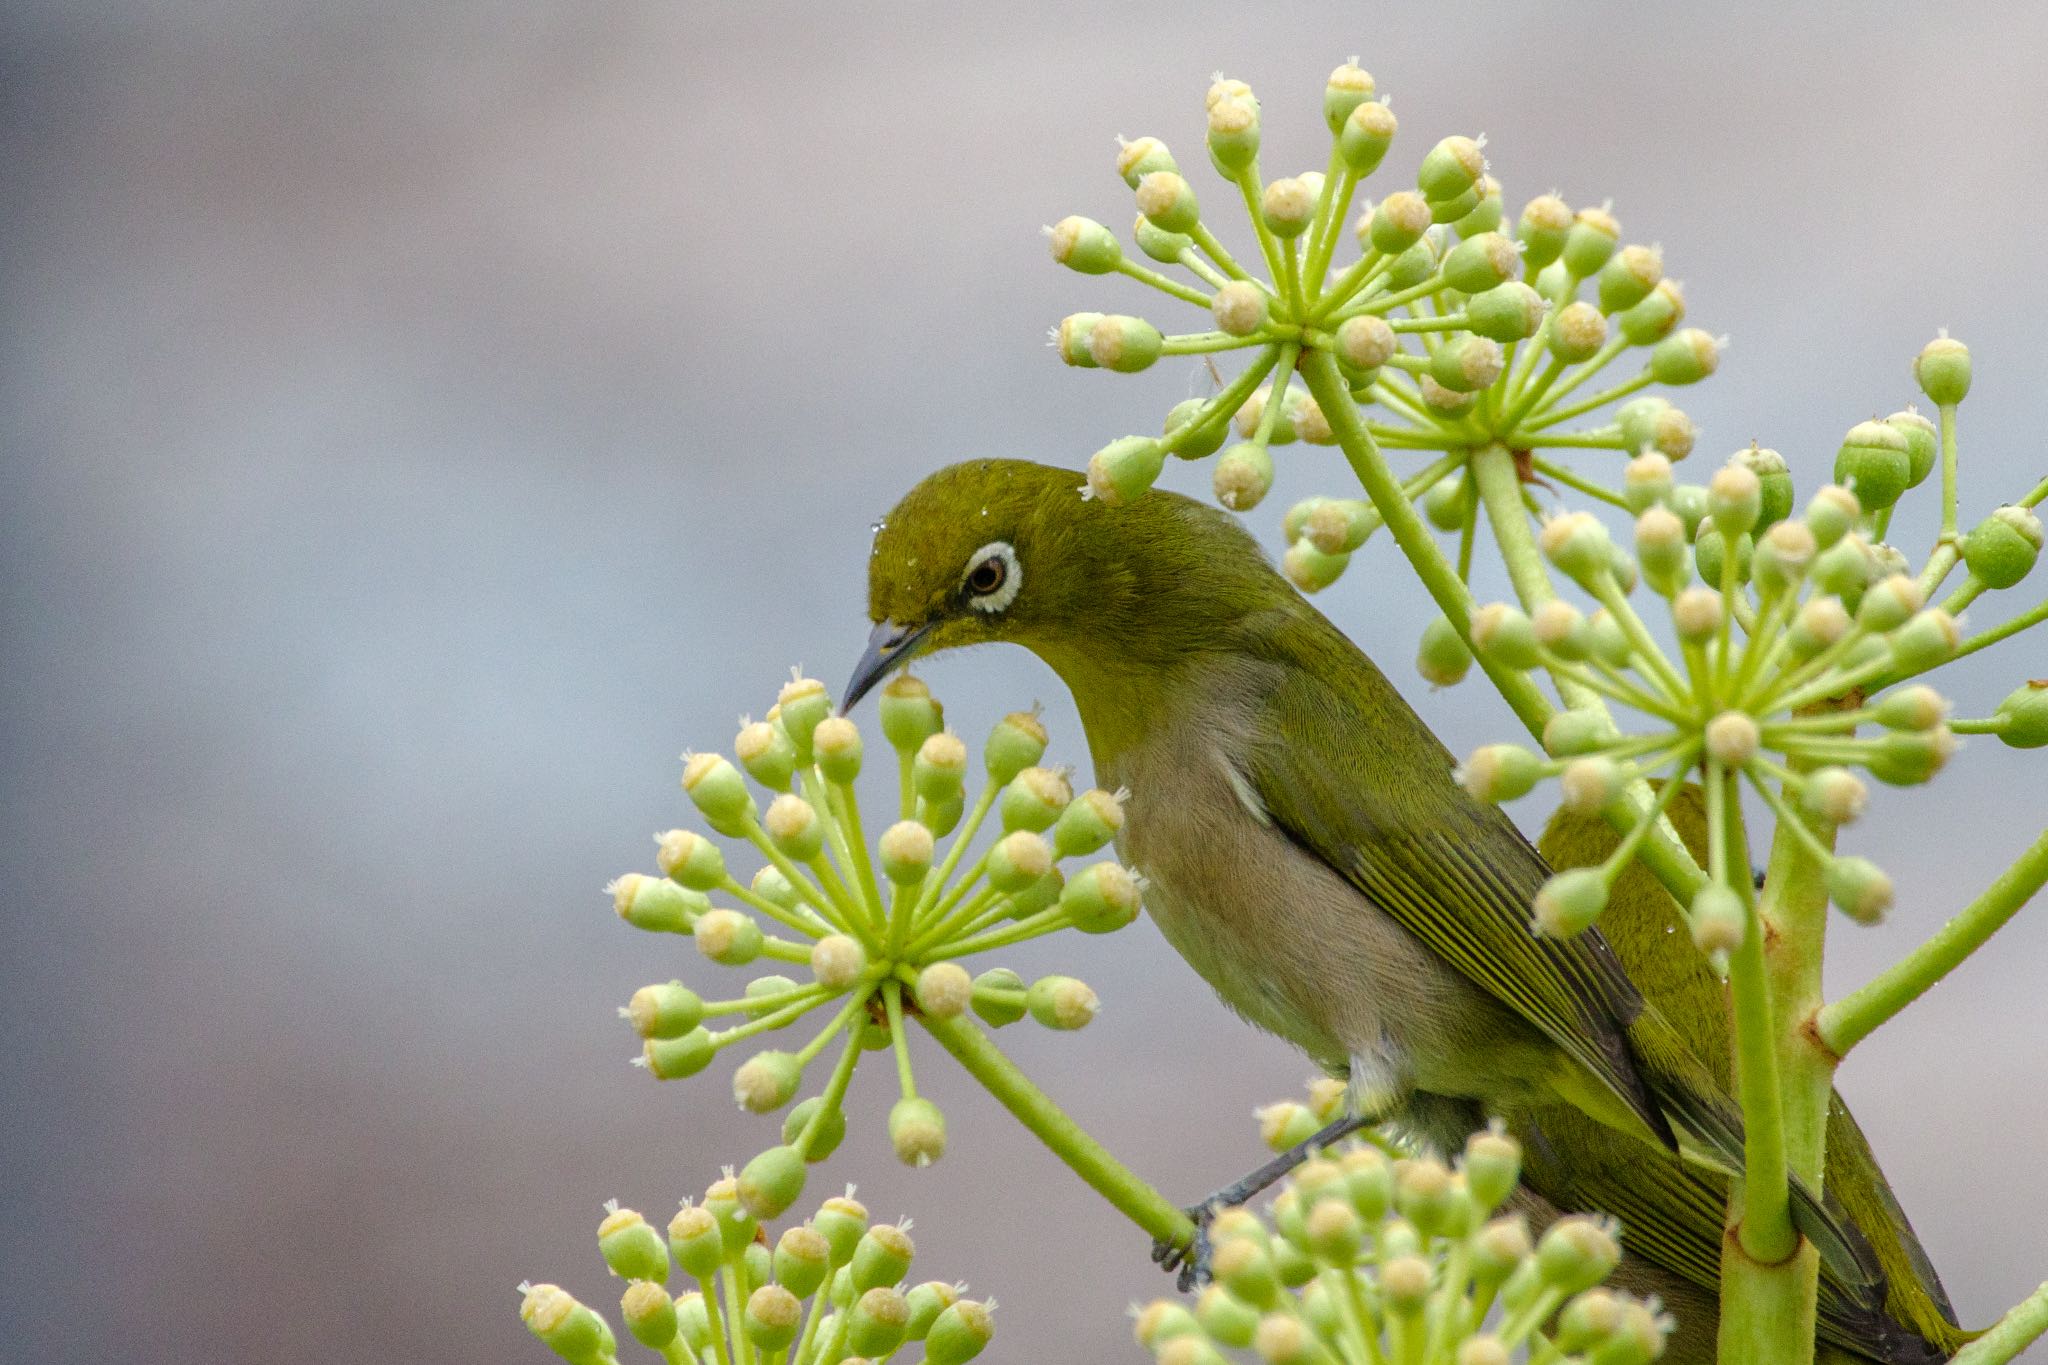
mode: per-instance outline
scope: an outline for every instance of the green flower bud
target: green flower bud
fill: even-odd
[[[1952,732],[1944,725],[1922,731],[1897,731],[1877,737],[1867,766],[1872,774],[1885,783],[1898,786],[1917,785],[1929,780],[1938,773],[1955,751],[1956,742]]]
[[[1437,252],[1432,242],[1425,238],[1397,255],[1390,264],[1384,277],[1389,288],[1393,290],[1409,289],[1431,278],[1437,270]]]
[[[1174,445],[1174,453],[1182,459],[1192,460],[1204,458],[1218,450],[1228,435],[1229,427],[1227,422],[1219,420],[1211,423]],[[1163,435],[1170,438],[1187,424],[1198,420],[1207,407],[1207,401],[1197,398],[1184,400],[1170,410],[1165,421]]]
[[[1756,754],[1761,736],[1754,718],[1740,711],[1729,710],[1722,712],[1709,721],[1704,730],[1706,751],[1710,757],[1729,769],[1737,769],[1746,765]]]
[[[1510,1352],[1500,1338],[1489,1333],[1467,1338],[1460,1344],[1455,1359],[1455,1365],[1510,1365]]]
[[[1653,422],[1658,414],[1671,409],[1669,401],[1658,395],[1645,395],[1624,403],[1616,412],[1616,422],[1629,451],[1639,453],[1651,447],[1653,442]]]
[[[1022,999],[1026,984],[1017,973],[1007,968],[993,968],[974,978],[972,1008],[981,1019],[992,1027],[1000,1028],[1016,1022],[1024,1016],[1026,1009]]]
[[[922,680],[906,672],[894,676],[880,689],[879,718],[882,731],[891,746],[900,753],[915,753],[924,742],[943,728],[943,709]]]
[[[2033,680],[2023,684],[2001,701],[1993,714],[1997,725],[1996,732],[2004,743],[2015,748],[2037,748],[2048,744],[2048,680]]]
[[[998,808],[1004,830],[1037,832],[1051,828],[1072,798],[1071,785],[1059,771],[1036,767],[1025,767],[1015,773],[1002,791]]]
[[[779,850],[794,861],[803,862],[818,856],[824,844],[825,828],[815,809],[802,797],[789,792],[776,796],[767,811],[762,823],[771,841]]]
[[[920,1168],[930,1165],[944,1154],[946,1143],[946,1127],[943,1115],[934,1103],[922,1097],[907,1097],[897,1101],[889,1113],[888,1128],[892,1147],[899,1161]]]
[[[1731,462],[1749,471],[1758,481],[1759,508],[1758,525],[1767,527],[1782,521],[1791,511],[1794,491],[1791,476],[1783,456],[1774,450],[1752,445],[1733,456]]]
[[[1544,1233],[1537,1246],[1535,1266],[1544,1281],[1570,1295],[1599,1284],[1619,1262],[1620,1249],[1611,1227],[1604,1220],[1580,1216],[1569,1216],[1555,1221]]]
[[[2040,556],[2044,537],[2042,521],[2031,509],[2015,504],[2000,507],[1968,533],[1962,544],[1963,559],[1971,574],[1988,588],[2003,589],[2015,585],[2029,573]]]
[[[1335,352],[1341,360],[1357,369],[1366,371],[1375,370],[1386,362],[1398,348],[1396,335],[1384,319],[1373,315],[1361,315],[1344,320],[1335,333]]]
[[[1857,620],[1865,629],[1878,634],[1888,633],[1902,625],[1925,604],[1916,580],[1902,574],[1895,574],[1870,587],[1860,599],[1856,614]]]
[[[653,932],[689,933],[697,917],[708,908],[709,903],[704,896],[665,879],[630,873],[617,878],[604,889],[612,895],[618,916],[634,927]]]
[[[977,1356],[992,1337],[992,1319],[988,1304],[963,1298],[941,1312],[925,1337],[925,1365],[961,1365]]]
[[[741,1107],[755,1113],[770,1112],[788,1102],[802,1081],[802,1064],[794,1054],[774,1049],[756,1054],[735,1071],[733,1085],[735,1099]]]
[[[1480,143],[1468,137],[1452,136],[1442,140],[1425,156],[1418,172],[1417,183],[1424,197],[1433,201],[1451,200],[1473,189],[1485,171],[1486,163]]]
[[[1198,202],[1192,188],[1181,175],[1173,171],[1155,171],[1142,176],[1135,187],[1137,208],[1148,220],[1165,231],[1176,233],[1189,233],[1200,221]]]
[[[707,959],[727,966],[741,966],[753,961],[759,954],[764,939],[757,922],[739,912],[727,909],[712,909],[697,917],[693,930],[696,946]]]
[[[1627,785],[1628,776],[1620,764],[1605,755],[1594,754],[1574,758],[1566,763],[1560,776],[1560,789],[1564,808],[1583,814],[1596,814],[1620,795]]]
[[[856,1244],[849,1265],[849,1278],[853,1289],[860,1294],[874,1288],[892,1286],[903,1280],[909,1269],[914,1253],[914,1245],[905,1228],[894,1224],[878,1224],[868,1228]]]
[[[1607,320],[1595,307],[1581,300],[1566,305],[1553,315],[1547,345],[1552,357],[1567,363],[1579,363],[1590,359],[1606,341]]]
[[[1270,317],[1269,297],[1265,291],[1249,281],[1230,281],[1218,289],[1212,301],[1212,312],[1218,329],[1230,335],[1242,337],[1251,336],[1265,327]]]
[[[1452,1172],[1440,1160],[1426,1156],[1395,1162],[1395,1204],[1400,1213],[1425,1237],[1441,1234],[1452,1222],[1451,1213],[1453,1206],[1462,1196],[1462,1191],[1455,1189]]]
[[[1069,314],[1062,319],[1055,333],[1054,344],[1063,363],[1071,367],[1084,368],[1097,368],[1092,355],[1091,343],[1093,328],[1104,318],[1103,314],[1092,312]]]
[[[1298,589],[1306,593],[1317,592],[1335,582],[1349,563],[1350,554],[1327,554],[1306,540],[1298,540],[1283,554],[1282,571]]]
[[[1332,71],[1326,83],[1323,104],[1325,123],[1333,135],[1339,135],[1355,110],[1374,96],[1375,84],[1372,77],[1353,62],[1348,61]]]
[[[1359,499],[1312,498],[1296,504],[1289,514],[1287,535],[1290,541],[1305,539],[1314,548],[1326,554],[1343,555],[1360,548],[1380,524],[1377,512],[1368,501]]]
[[[675,1302],[660,1284],[645,1280],[637,1280],[628,1284],[621,1298],[621,1315],[630,1333],[644,1346],[659,1351],[675,1340],[679,1328]]]
[[[1305,177],[1283,177],[1265,186],[1260,203],[1261,216],[1268,230],[1284,240],[1298,236],[1307,229],[1313,219],[1319,192]]]
[[[1509,343],[1533,336],[1540,328],[1548,306],[1540,295],[1528,285],[1516,281],[1502,284],[1473,295],[1467,302],[1466,312],[1470,330],[1477,335],[1502,343]]]
[[[1929,608],[1918,613],[1892,634],[1891,649],[1894,660],[1909,675],[1928,670],[1952,657],[1960,643],[1960,634],[1952,616],[1938,608]]]
[[[611,1332],[600,1316],[558,1286],[551,1284],[526,1285],[520,1311],[522,1320],[535,1337],[573,1365],[597,1365],[611,1359],[616,1344]]]
[[[878,844],[879,861],[885,877],[894,885],[913,886],[921,883],[929,871],[934,855],[934,839],[930,830],[915,821],[903,821],[892,825],[883,833]]]
[[[1495,744],[1477,748],[1468,759],[1454,771],[1454,779],[1476,800],[1490,804],[1516,799],[1528,793],[1543,774],[1543,760],[1525,748],[1509,744]]]
[[[1114,234],[1102,224],[1086,217],[1071,215],[1062,219],[1048,231],[1051,255],[1056,262],[1083,274],[1098,275],[1113,272],[1122,261],[1121,246]]]
[[[1786,519],[1772,525],[1757,545],[1753,562],[1753,572],[1758,585],[1770,592],[1789,590],[1802,581],[1817,551],[1815,537],[1805,522]]]
[[[763,1351],[775,1352],[783,1350],[793,1342],[801,1325],[801,1305],[795,1294],[781,1285],[769,1284],[756,1289],[749,1297],[742,1315],[742,1325],[748,1339]]]
[[[1484,605],[1475,610],[1471,619],[1472,640],[1477,649],[1506,667],[1519,670],[1533,668],[1541,661],[1533,626],[1527,616],[1509,604],[1496,602]]]
[[[1212,485],[1219,504],[1233,511],[1247,511],[1258,505],[1270,490],[1274,476],[1273,462],[1265,446],[1250,442],[1240,442],[1226,449],[1212,472]]]
[[[928,737],[920,746],[913,762],[913,790],[921,799],[936,804],[959,799],[962,791],[967,763],[967,752],[964,744],[953,733],[942,731]]]
[[[1832,827],[1851,823],[1861,815],[1867,801],[1867,788],[1853,773],[1839,766],[1824,766],[1807,775],[1799,794],[1801,805],[1810,815]]]
[[[857,726],[844,716],[830,716],[818,723],[813,732],[813,757],[825,779],[837,783],[851,783],[859,774],[863,753],[863,743]]]
[[[1075,798],[1061,813],[1053,829],[1053,845],[1060,858],[1084,856],[1098,851],[1110,842],[1122,827],[1124,817],[1121,800],[1115,794],[1093,789]]]
[[[1220,174],[1229,179],[1251,167],[1257,156],[1261,135],[1261,123],[1258,102],[1246,95],[1221,99],[1211,105],[1208,112],[1208,145],[1212,162]]]
[[[1140,213],[1135,217],[1132,233],[1134,239],[1144,254],[1154,260],[1164,264],[1177,264],[1193,246],[1192,238],[1184,233],[1167,232]]]
[[[1877,722],[1887,728],[1914,731],[1930,730],[1945,722],[1950,710],[1949,703],[1932,688],[1922,683],[1894,689],[1879,699],[1874,709]]]
[[[1235,415],[1235,425],[1240,435],[1248,439],[1255,437],[1264,421],[1266,406],[1272,399],[1271,386],[1265,385],[1256,390]],[[1281,412],[1275,417],[1270,438],[1272,444],[1283,445],[1295,441],[1297,434],[1294,423],[1294,414],[1300,402],[1301,392],[1297,389],[1289,389],[1285,395]]]
[[[1045,1027],[1058,1030],[1077,1030],[1092,1021],[1099,1007],[1098,997],[1086,984],[1072,977],[1048,975],[1032,983],[1026,994],[1026,1008],[1035,1020]]]
[[[1589,512],[1572,512],[1555,517],[1545,524],[1539,536],[1539,544],[1544,554],[1557,568],[1582,586],[1589,586],[1612,571],[1611,542],[1603,524]]]
[[[636,1032],[643,1038],[676,1039],[697,1027],[703,1016],[702,998],[676,980],[666,983],[641,987],[630,999],[626,1013]]]
[[[1531,618],[1534,632],[1539,643],[1546,649],[1570,662],[1580,662],[1590,657],[1592,645],[1590,626],[1584,614],[1576,607],[1560,598],[1541,603]]]
[[[754,813],[756,806],[737,768],[720,754],[698,753],[686,757],[682,780],[683,789],[714,830],[723,834],[738,835],[747,817]]]
[[[1657,382],[1675,386],[1694,383],[1712,374],[1718,366],[1720,345],[1713,337],[1696,328],[1685,328],[1673,333],[1657,343],[1651,350],[1648,368]]]
[[[1389,257],[1399,257],[1421,243],[1424,234],[1432,223],[1428,203],[1419,195],[1405,190],[1388,195],[1375,206],[1360,224],[1359,233],[1362,245]],[[1373,368],[1367,364],[1359,368]]]
[[[797,983],[787,975],[769,974],[748,981],[743,994],[748,1003],[744,1011],[750,1018],[761,1018],[787,1003],[786,996],[797,989]]]
[[[1446,687],[1454,685],[1466,675],[1472,662],[1470,649],[1447,618],[1439,615],[1426,625],[1421,638],[1416,665],[1421,676],[1434,687]]]
[[[1467,214],[1452,221],[1452,228],[1460,239],[1467,239],[1499,230],[1504,218],[1504,207],[1500,183],[1491,175],[1483,175],[1476,185],[1477,203]]]
[[[1371,174],[1383,159],[1397,130],[1397,120],[1385,103],[1368,100],[1352,108],[1337,136],[1337,148],[1340,155],[1355,174],[1361,177]]]
[[[1826,596],[1810,599],[1801,607],[1787,633],[1788,643],[1796,658],[1803,660],[1811,658],[1841,638],[1851,624],[1847,610],[1838,597]]]
[[[1891,879],[1873,863],[1861,857],[1838,857],[1830,860],[1825,870],[1824,878],[1830,900],[1858,923],[1875,924],[1881,922],[1893,902],[1894,892]]]
[[[1271,1308],[1281,1292],[1281,1284],[1270,1252],[1264,1243],[1250,1238],[1236,1238],[1215,1247],[1212,1253],[1211,1269],[1216,1282],[1241,1302],[1260,1309]]]
[[[768,1221],[786,1211],[802,1194],[807,1174],[805,1156],[792,1146],[780,1145],[764,1150],[744,1166],[738,1178],[737,1194],[741,1204],[751,1216],[760,1221]]]
[[[989,882],[996,891],[1013,894],[1031,887],[1051,869],[1053,855],[1044,837],[1027,830],[1016,830],[996,842],[988,852],[986,866]]]
[[[905,1296],[908,1312],[905,1335],[908,1340],[922,1340],[927,1336],[940,1314],[959,1300],[961,1286],[938,1281],[926,1281],[912,1288]]]
[[[1718,584],[1722,581],[1729,539],[1723,535],[1710,515],[1701,521],[1696,529],[1695,562],[1703,582]],[[1746,581],[1750,578],[1754,549],[1753,539],[1746,533],[1735,539],[1735,571],[1738,581]]]
[[[1058,902],[1077,928],[1090,933],[1111,933],[1133,922],[1139,913],[1141,896],[1138,882],[1126,869],[1112,861],[1090,865],[1067,883]]]
[[[1532,1245],[1527,1223],[1520,1214],[1493,1220],[1480,1229],[1471,1240],[1471,1267],[1475,1281],[1483,1287],[1496,1287],[1509,1278],[1531,1253]]]
[[[1921,349],[1914,365],[1915,378],[1925,395],[1939,407],[1960,403],[1967,394],[1971,380],[1971,363],[1967,347],[1944,334]]]
[[[725,1258],[725,1247],[717,1219],[707,1208],[685,1203],[667,1226],[669,1250],[677,1267],[687,1274],[699,1279],[707,1278],[716,1272]]]
[[[1563,938],[1575,935],[1591,925],[1606,907],[1608,888],[1604,876],[1598,868],[1575,868],[1552,876],[1538,891],[1533,901],[1531,926],[1533,931],[1546,936]]]
[[[829,1249],[829,1264],[834,1268],[845,1266],[851,1261],[860,1240],[869,1228],[867,1208],[849,1195],[827,1198],[810,1223],[825,1240]]]
[[[813,1164],[823,1162],[836,1150],[845,1136],[846,1120],[843,1110],[837,1107],[824,1111],[824,1096],[813,1096],[797,1104],[786,1117],[782,1129],[782,1142],[795,1147],[799,1139],[816,1119],[817,1128],[804,1154],[807,1161]]]
[[[827,1239],[813,1227],[800,1225],[786,1229],[781,1235],[773,1252],[772,1264],[775,1280],[800,1298],[808,1298],[819,1288],[830,1269],[831,1253]]]
[[[1542,740],[1546,752],[1555,758],[1561,759],[1594,753],[1618,738],[1611,719],[1604,710],[1596,706],[1568,708],[1555,712],[1545,725]]]
[[[656,861],[664,875],[694,892],[708,891],[723,885],[726,875],[724,858],[718,846],[692,831],[674,828],[656,836]]]
[[[1714,474],[1708,485],[1708,514],[1712,517],[1716,531],[1724,536],[1740,535],[1751,531],[1758,523],[1762,508],[1761,482],[1756,472],[1737,457]]]
[[[1572,277],[1582,279],[1594,276],[1614,252],[1618,243],[1619,225],[1610,213],[1600,208],[1587,208],[1577,211],[1567,233],[1559,260]]]
[[[1558,259],[1564,247],[1573,218],[1569,207],[1555,195],[1545,194],[1532,199],[1523,209],[1518,220],[1517,235],[1522,244],[1525,270],[1539,271]]]
[[[1009,893],[1009,917],[1014,920],[1021,920],[1055,905],[1065,887],[1065,876],[1058,867],[1054,865],[1035,883],[1018,891]]]
[[[1861,504],[1850,491],[1838,485],[1827,485],[1818,490],[1805,512],[1805,522],[1814,535],[1818,545],[1824,549],[1832,547],[1854,528],[1862,512]]]
[[[1368,1225],[1378,1225],[1392,1206],[1394,1194],[1394,1173],[1392,1163],[1376,1149],[1359,1145],[1344,1153],[1338,1162],[1343,1173],[1347,1197]]]
[[[1121,373],[1134,373],[1149,368],[1162,354],[1163,338],[1157,329],[1143,319],[1124,315],[1104,315],[1089,332],[1089,353],[1097,366]]]
[[[1284,1152],[1311,1138],[1322,1126],[1316,1115],[1306,1106],[1298,1102],[1289,1101],[1260,1107],[1253,1112],[1258,1123],[1261,1141],[1274,1152]]]
[[[1682,642],[1695,645],[1704,644],[1718,633],[1725,619],[1725,604],[1719,592],[1701,585],[1681,590],[1673,599],[1672,612],[1675,633]]]
[[[1568,1302],[1558,1316],[1555,1343],[1559,1351],[1580,1353],[1603,1344],[1621,1330],[1623,1319],[1623,1301],[1608,1290],[1596,1286],[1581,1293]]]
[[[1432,1277],[1429,1263],[1418,1255],[1405,1254],[1388,1258],[1382,1265],[1379,1278],[1384,1303],[1389,1314],[1398,1318],[1418,1317],[1426,1306]]]
[[[1664,277],[1661,253],[1654,247],[1631,245],[1621,249],[1608,258],[1597,273],[1597,293],[1601,311],[1611,314],[1630,309],[1644,300]]]
[[[1845,437],[1834,464],[1834,479],[1854,493],[1864,511],[1877,511],[1892,506],[1910,483],[1909,439],[1896,428],[1884,422],[1870,421],[1854,425]]]
[[[1129,187],[1135,190],[1143,176],[1155,172],[1177,172],[1178,166],[1166,145],[1154,137],[1141,137],[1134,140],[1120,142],[1116,164],[1117,172]]]
[[[1690,576],[1690,557],[1684,524],[1678,516],[1663,506],[1651,505],[1638,517],[1635,532],[1635,546],[1645,577],[1660,595],[1671,596],[1683,588]],[[1646,456],[1641,458],[1662,460],[1662,456]]]
[[[1197,1298],[1193,1313],[1197,1325],[1220,1345],[1236,1349],[1244,1349],[1251,1346],[1260,1318],[1257,1310],[1230,1295],[1222,1286],[1213,1284],[1204,1288]]]
[[[1620,314],[1617,321],[1620,332],[1631,346],[1649,346],[1665,337],[1685,316],[1685,306],[1682,290],[1674,281],[1664,278],[1642,300]]]
[[[636,1210],[618,1208],[615,1203],[607,1206],[609,1212],[598,1228],[599,1250],[613,1274],[627,1280],[665,1281],[669,1272],[669,1255],[661,1237]]]
[[[1470,1196],[1481,1209],[1489,1212],[1504,1203],[1519,1182],[1522,1153],[1521,1145],[1497,1123],[1492,1127],[1473,1134],[1466,1142],[1462,1167]]]
[[[1747,929],[1747,913],[1739,896],[1730,887],[1710,882],[1696,894],[1692,902],[1689,919],[1695,945],[1708,954],[1733,952],[1742,945]]]
[[[675,1038],[647,1038],[643,1044],[643,1060],[649,1071],[659,1080],[683,1079],[702,1071],[709,1064],[716,1052],[716,1047],[705,1028],[697,1027]]]
[[[1451,288],[1470,295],[1481,294],[1519,276],[1521,271],[1521,255],[1514,242],[1503,234],[1488,231],[1465,239],[1447,253],[1442,268],[1444,279]]]
[[[1095,453],[1089,464],[1088,485],[1092,496],[1111,506],[1120,505],[1136,498],[1149,489],[1163,468],[1164,452],[1160,441],[1150,437],[1128,436],[1112,442]]]
[[[1868,544],[1860,535],[1848,534],[1816,556],[1810,574],[1816,587],[1843,599],[1845,603],[1857,603],[1875,574],[1875,562]]]
[[[811,950],[810,963],[816,982],[833,990],[841,990],[857,981],[866,970],[868,963],[866,953],[859,941],[845,935],[830,934],[818,939]]]
[[[1446,388],[1458,393],[1470,393],[1490,386],[1502,373],[1504,358],[1500,344],[1486,337],[1466,333],[1455,335],[1437,349],[1430,359],[1432,377]]]
[[[1885,418],[1885,423],[1907,439],[1909,459],[1908,487],[1916,487],[1926,479],[1932,471],[1938,456],[1938,433],[1933,423],[1911,408]]]
[[[1202,1329],[1194,1315],[1180,1303],[1165,1299],[1155,1299],[1136,1312],[1133,1324],[1133,1334],[1136,1341],[1148,1350],[1156,1351],[1172,1340],[1189,1336],[1200,1337]]]

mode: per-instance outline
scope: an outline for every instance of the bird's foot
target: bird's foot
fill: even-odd
[[[1182,1293],[1190,1292],[1211,1278],[1210,1263],[1212,1249],[1209,1234],[1210,1225],[1222,1207],[1212,1200],[1183,1208],[1183,1212],[1195,1226],[1192,1235],[1184,1244],[1160,1239],[1154,1241],[1151,1254],[1152,1261],[1170,1274],[1177,1272],[1176,1287]]]

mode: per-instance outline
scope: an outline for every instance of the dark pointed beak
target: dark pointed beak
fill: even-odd
[[[916,654],[918,645],[935,623],[929,622],[913,627],[902,626],[886,619],[874,627],[866,647],[844,691],[840,707],[842,714],[849,713],[858,702],[894,668],[908,663]]]

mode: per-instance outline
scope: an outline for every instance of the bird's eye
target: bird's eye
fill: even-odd
[[[962,591],[969,605],[979,611],[992,614],[1006,609],[1014,600],[1021,585],[1021,568],[1014,550],[1007,542],[992,542],[978,550],[969,559],[962,581]]]

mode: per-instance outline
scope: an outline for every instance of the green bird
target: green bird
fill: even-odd
[[[848,708],[894,668],[933,651],[1000,640],[1032,649],[1073,692],[1101,786],[1132,792],[1118,851],[1147,881],[1145,905],[1166,938],[1234,1010],[1348,1080],[1357,1122],[1396,1120],[1421,1141],[1448,1153],[1490,1116],[1502,1117],[1527,1150],[1524,1205],[1539,1218],[1561,1211],[1602,1211],[1622,1219],[1633,1288],[1659,1290],[1682,1319],[1667,1360],[1711,1362],[1728,1176],[1741,1168],[1741,1119],[1726,1087],[1726,993],[1675,925],[1676,905],[1645,873],[1623,880],[1598,931],[1558,941],[1528,931],[1530,900],[1552,869],[1500,810],[1474,802],[1453,779],[1453,758],[1367,656],[1291,588],[1232,517],[1159,490],[1120,508],[1087,499],[1076,472],[1015,460],[978,460],[939,471],[914,488],[877,527],[869,569],[870,643],[845,693]],[[1936,1275],[1840,1100],[1829,1123],[1827,1199],[1795,1190],[1795,1217],[1822,1260],[1818,1339],[1845,1360],[1939,1362],[1964,1340]],[[1553,830],[1558,858],[1585,863],[1609,846],[1600,827]],[[1223,1196],[1246,1198],[1256,1179]]]

